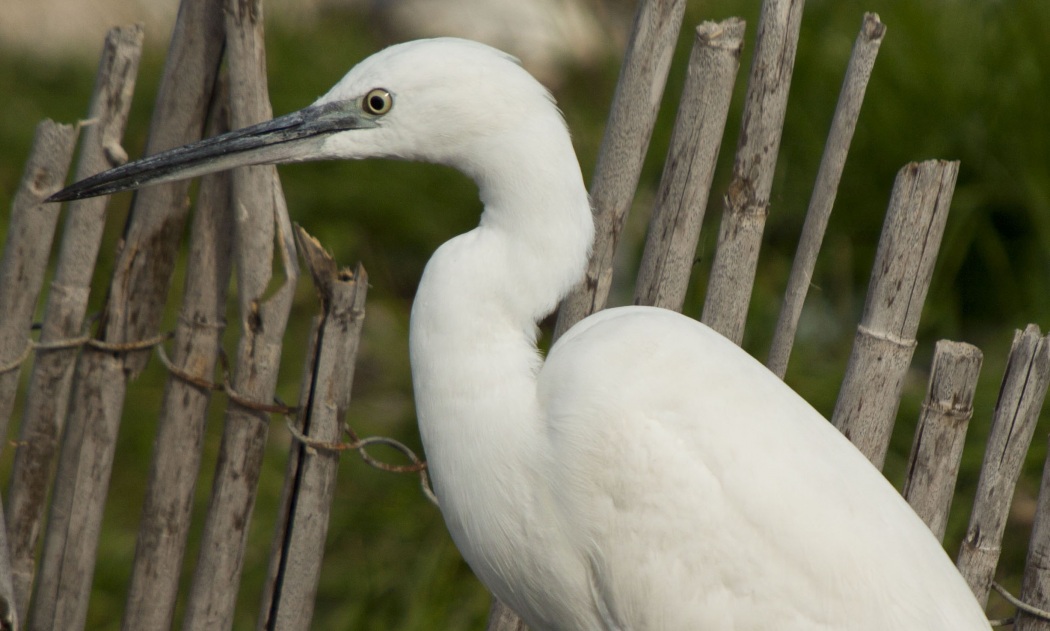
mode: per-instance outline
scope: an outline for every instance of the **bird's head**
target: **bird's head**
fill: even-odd
[[[78,182],[52,196],[51,201],[63,201],[113,193],[152,184],[189,178],[240,166],[321,160],[382,157],[434,162],[472,171],[471,160],[477,160],[476,146],[496,138],[534,115],[558,115],[548,92],[509,55],[479,43],[451,38],[412,41],[387,48],[362,61],[325,95],[306,108],[268,121],[138,160]]]

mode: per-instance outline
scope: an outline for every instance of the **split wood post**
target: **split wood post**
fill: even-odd
[[[0,319],[0,399],[0,424],[3,428],[0,437],[6,436],[7,422],[13,408],[21,367],[32,351],[29,333],[38,295],[43,282],[59,212],[59,204],[44,203],[45,199],[62,187],[74,148],[75,132],[73,127],[46,120],[38,125],[23,176],[13,202],[8,232],[0,263],[0,304],[4,305]],[[25,563],[13,564],[6,521],[0,521],[0,621],[12,629],[18,628],[18,621],[25,619],[24,601],[29,599],[24,579]],[[31,578],[33,558],[29,550],[28,569]]]
[[[22,619],[26,619],[35,571],[35,555],[63,424],[66,417],[74,369],[80,345],[68,342],[81,337],[95,266],[103,235],[108,198],[92,198],[69,203],[54,277],[49,288],[40,336],[40,344],[30,377],[12,469],[7,513],[17,610]],[[128,116],[142,48],[143,26],[135,25],[112,29],[107,35],[98,69],[87,122],[81,125],[79,158],[74,177],[79,180],[121,163],[127,158],[120,144]]]
[[[939,540],[943,539],[958,475],[968,423],[973,413],[973,399],[983,359],[981,351],[976,347],[965,343],[942,340],[937,343],[927,391],[915,435],[909,461],[907,476],[902,494]]]
[[[1037,326],[1032,324],[1023,331],[1016,332],[995,409],[968,529],[960,548],[957,565],[982,607],[986,606],[991,585],[1001,552],[1001,544],[1015,487],[1034,432],[1050,379],[1050,339],[1042,336]]]
[[[682,94],[661,181],[649,226],[648,235],[635,288],[634,303],[650,305],[681,311],[684,302],[719,152],[744,40],[745,22],[736,17],[719,23],[705,22],[697,27]]]
[[[764,227],[769,208],[769,197],[778,154],[804,4],[804,0],[764,0],[759,19],[755,51],[750,72],[741,127],[731,180],[725,198],[717,248],[714,257],[701,320],[736,344],[741,344]]]
[[[287,325],[299,271],[290,221],[275,167],[270,165],[235,169],[231,176],[236,223],[235,258],[242,334],[239,342],[231,395],[224,421],[224,430],[197,564],[192,580],[183,629],[231,629],[251,517],[253,511],[270,420],[269,404],[274,398],[282,348],[282,338]],[[262,1],[229,0],[226,5],[226,32],[230,85],[232,127],[239,128],[273,118],[266,87]],[[275,239],[286,277],[276,290],[271,291]]]
[[[0,386],[0,438],[6,438],[9,419],[13,410],[22,366],[32,353],[29,332],[50,254],[60,208],[59,204],[48,203],[44,200],[62,187],[72,155],[75,142],[74,127],[45,120],[38,124],[33,143],[20,184],[13,201],[6,239],[0,260]]]
[[[156,335],[187,213],[185,199],[189,184],[182,182],[148,187],[136,192],[102,320],[101,342],[91,342],[81,354],[64,434],[36,592],[30,616],[31,628],[75,630],[84,627],[100,527],[127,382],[146,366],[152,346],[161,339]],[[146,151],[147,155],[199,139],[219,64],[222,45],[221,8],[214,0],[185,0],[181,5],[154,111]]]
[[[1044,464],[1040,491],[1023,575],[1020,599],[1025,604],[1044,611],[1050,610],[1050,449]],[[1017,631],[1050,631],[1050,620],[1026,614],[1023,610],[1018,610],[1013,629]]]
[[[884,463],[905,377],[916,344],[915,337],[943,233],[960,163],[932,160],[906,165],[897,175],[877,251],[864,309],[832,418],[833,423],[880,469]]]
[[[230,202],[230,173],[222,172],[202,177],[192,224],[185,276],[185,289],[173,341],[168,377],[163,395],[122,624],[124,631],[170,628],[173,621],[187,539],[191,523],[193,502],[203,449],[203,437],[217,360],[221,352],[221,338],[225,325],[226,304],[232,261],[233,208]],[[228,96],[224,82],[220,79],[210,116],[209,137],[229,129]]]
[[[584,279],[563,300],[558,314],[554,335],[555,339],[580,320],[605,306],[611,284],[615,249],[633,199],[658,112],[686,5],[685,0],[644,0],[639,3],[610,111],[610,116],[602,141],[590,190],[595,222],[595,241]]]
[[[339,461],[339,451],[319,445],[297,442],[292,445],[281,502],[282,507],[272,549],[267,585],[263,595],[258,627],[260,631],[309,630],[314,609]],[[365,314],[367,275],[360,264],[353,270],[340,270],[316,240],[300,228],[297,232],[298,242],[320,295],[323,313],[315,319],[303,385],[296,431],[314,443],[333,445],[338,443],[342,434],[343,420],[350,402],[355,363]]]
[[[799,319],[810,284],[818,255],[833,207],[841,177],[868,83],[886,28],[876,13],[866,13],[852,51],[824,150],[806,216],[775,331],[767,364],[771,371],[781,378],[785,375]]]

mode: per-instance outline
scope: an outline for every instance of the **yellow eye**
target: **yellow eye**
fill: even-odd
[[[384,89],[378,88],[369,91],[365,96],[363,102],[363,109],[367,112],[374,115],[383,115],[390,111],[393,104],[393,100],[391,94]]]

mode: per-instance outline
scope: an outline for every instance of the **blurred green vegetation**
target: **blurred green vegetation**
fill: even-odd
[[[886,473],[899,484],[936,339],[949,338],[975,343],[985,351],[985,363],[946,545],[953,552],[962,534],[1012,331],[1032,321],[1046,326],[1050,309],[1050,48],[1050,5],[1042,0],[963,2],[947,0],[809,0],[806,12],[745,347],[761,359],[765,356],[846,62],[864,10],[878,12],[888,27],[850,154],[787,379],[822,412],[830,414],[863,302],[874,251],[895,173],[906,162],[929,158],[961,159],[962,168]],[[362,259],[371,274],[368,314],[349,421],[362,434],[389,434],[418,449],[407,359],[407,311],[426,258],[444,240],[473,226],[480,208],[472,183],[453,171],[438,167],[373,161],[353,164],[327,163],[281,167],[291,214],[347,265]],[[459,558],[435,509],[423,499],[413,478],[373,471],[349,453],[343,458],[314,623],[315,629],[477,629],[482,625],[489,598]],[[730,173],[759,3],[716,0],[690,5],[637,199],[624,238],[614,303],[625,303],[669,137],[695,23],[739,14],[748,20],[748,39],[686,311],[698,315],[720,215],[720,197]],[[119,625],[164,376],[155,364],[132,387],[121,432],[90,612],[90,628],[109,629]],[[77,121],[86,110],[94,74],[94,61],[42,59],[26,51],[5,50],[0,47],[0,199],[12,197],[38,119]],[[276,114],[309,104],[366,54],[388,44],[362,15],[330,9],[316,23],[268,27],[269,84]],[[572,69],[555,94],[570,124],[585,174],[592,171],[620,61],[612,57],[598,67]],[[254,628],[289,436],[275,418],[247,555],[236,628]],[[1047,433],[1044,414],[1015,503],[1015,517],[1008,530],[1000,578],[1015,588],[1024,557]],[[302,350],[317,303],[304,277],[287,339],[280,395],[297,401]],[[164,52],[153,45],[143,62],[125,147],[133,157],[141,151]],[[127,195],[116,200],[96,279],[92,308],[100,309],[126,211]],[[198,513],[186,575],[192,566],[221,431],[221,405],[215,405],[198,493]],[[183,283],[179,267],[170,304],[175,305]],[[232,349],[238,332],[230,326],[225,343]],[[3,456],[4,471],[9,470],[10,448]]]

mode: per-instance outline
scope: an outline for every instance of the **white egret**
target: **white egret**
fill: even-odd
[[[934,536],[881,474],[811,406],[745,352],[699,322],[666,310],[642,307],[611,308],[583,320],[564,335],[544,359],[537,350],[537,321],[552,311],[583,273],[593,235],[592,210],[566,126],[549,93],[508,55],[471,41],[439,39],[398,44],[363,61],[315,104],[293,114],[122,166],[59,192],[58,200],[105,193],[249,164],[386,157],[449,164],[475,179],[484,207],[479,227],[440,246],[425,269],[412,310],[410,349],[419,424],[434,484],[450,534],[478,578],[534,629],[855,630],[968,631],[991,628],[977,602]]]

